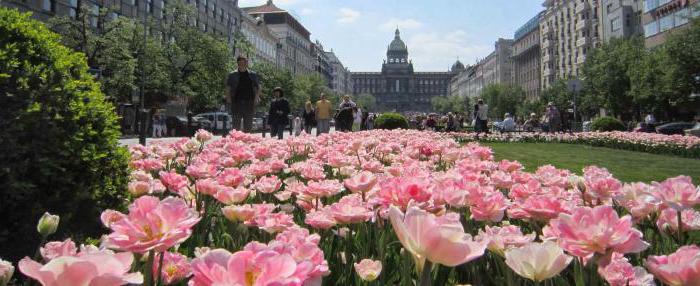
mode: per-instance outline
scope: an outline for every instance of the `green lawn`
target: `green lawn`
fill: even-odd
[[[584,166],[595,165],[607,168],[617,178],[625,182],[632,182],[641,181],[646,182],[659,181],[669,177],[674,177],[680,175],[691,175],[695,184],[700,183],[700,160],[653,154],[571,144],[545,143],[481,143],[482,145],[492,147],[496,160],[517,160],[525,166],[527,171],[535,171],[538,166],[550,164],[556,167],[570,170],[580,174]]]

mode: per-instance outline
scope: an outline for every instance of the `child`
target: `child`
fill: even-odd
[[[302,121],[300,117],[298,116],[296,116],[293,121],[293,131],[295,135],[295,136],[299,136],[301,134],[302,126]]]

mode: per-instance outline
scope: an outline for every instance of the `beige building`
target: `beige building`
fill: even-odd
[[[602,0],[599,10],[599,26],[598,24],[600,39],[603,42],[607,42],[613,38],[626,38],[643,34],[643,26],[641,20],[644,0]]]
[[[645,0],[643,10],[642,21],[644,29],[645,43],[648,48],[655,47],[665,42],[666,38],[670,32],[678,29],[682,29],[688,26],[690,18],[700,16],[700,1],[696,0]]]
[[[512,55],[513,70],[512,73],[512,83],[517,86],[521,87],[525,92],[527,100],[536,100],[539,96],[541,85],[540,80],[541,76],[540,63],[541,59],[540,52],[540,36],[539,25],[542,12],[538,14],[521,27],[515,31]]]
[[[253,7],[244,7],[243,10],[254,18],[258,17],[262,18],[269,28],[273,32],[279,37],[279,42],[281,45],[280,53],[281,61],[281,67],[286,68],[295,74],[309,74],[315,71],[316,58],[312,56],[313,49],[309,31],[293,16],[289,12],[278,7],[274,4],[272,0],[269,0],[265,5]]]
[[[252,45],[255,49],[252,55],[247,55],[252,63],[264,62],[279,68],[280,62],[278,51],[281,47],[279,43],[279,37],[267,27],[262,18],[255,18],[245,13],[240,17],[243,19],[241,26],[241,32]]]
[[[579,77],[580,69],[585,61],[587,53],[599,44],[598,23],[598,0],[546,0],[543,4],[545,8],[540,24],[541,72],[541,79],[542,89],[547,89],[556,79],[565,79]]]
[[[353,90],[352,85],[352,79],[351,72],[347,68],[343,66],[342,62],[338,59],[337,55],[332,51],[325,52],[329,61],[331,77],[330,88],[336,93],[341,95],[352,94]]]
[[[451,79],[450,92],[450,96],[462,96],[472,98],[476,98],[480,96],[481,91],[484,87],[483,66],[481,62],[477,62],[474,66],[468,66],[458,73]]]
[[[483,71],[483,75],[484,85],[487,86],[493,84],[510,84],[512,81],[512,63],[511,61],[512,49],[514,41],[511,39],[505,39],[499,38],[495,44],[495,50],[482,61],[480,65]]]

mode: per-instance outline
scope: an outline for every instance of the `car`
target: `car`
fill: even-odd
[[[187,124],[188,121],[186,116],[167,116],[166,119],[167,135],[172,136],[192,136],[196,130],[203,129],[210,129],[211,123],[206,118],[193,116],[192,121],[188,131]]]
[[[698,122],[696,122],[693,128],[689,129],[688,129],[684,131],[686,135],[691,136],[700,137],[700,121]]]
[[[263,118],[255,117],[257,118],[253,118],[253,122],[252,126],[253,130],[257,131],[259,130],[263,130],[264,128],[264,122]]]
[[[638,123],[636,127],[633,130],[633,132],[652,133],[655,133],[656,131],[655,130],[656,124],[651,124],[643,122],[639,123]]]
[[[670,135],[674,135],[676,134],[681,135],[685,135],[684,130],[693,128],[695,125],[695,123],[689,122],[673,122],[671,123],[667,123],[656,127],[656,132],[660,134]]]
[[[198,114],[194,117],[200,117],[205,118],[212,123],[209,130],[215,132],[227,132],[232,129],[232,117],[228,113],[222,112],[209,112],[205,113]]]

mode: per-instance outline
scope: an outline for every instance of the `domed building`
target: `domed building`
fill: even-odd
[[[449,86],[452,77],[464,69],[464,65],[458,61],[453,65],[450,71],[444,72],[414,72],[412,61],[410,60],[407,46],[401,38],[399,29],[396,29],[394,38],[390,43],[387,49],[386,58],[383,62],[381,72],[352,72],[353,95],[370,94],[376,98],[377,106],[375,111],[418,112],[428,112],[432,110],[431,99],[436,96],[448,96],[450,92]]]

